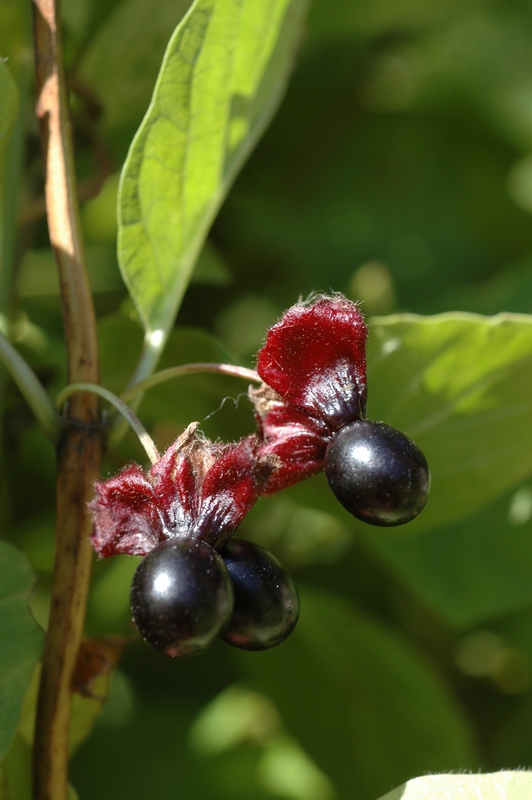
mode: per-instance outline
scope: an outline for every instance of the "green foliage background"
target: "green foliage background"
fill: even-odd
[[[103,384],[115,392],[123,391],[139,359],[145,326],[169,336],[160,367],[195,361],[228,361],[250,365],[268,326],[300,296],[331,289],[362,300],[371,328],[368,357],[369,415],[400,427],[419,443],[431,464],[434,485],[428,507],[416,521],[398,530],[374,530],[353,520],[336,505],[322,475],[257,505],[238,533],[273,550],[292,569],[302,594],[301,620],[295,634],[279,649],[261,654],[236,652],[221,642],[196,661],[174,663],[148,650],[135,635],[129,619],[128,590],[136,559],[121,558],[95,564],[87,627],[90,636],[125,636],[131,640],[111,680],[108,701],[91,735],[73,757],[72,782],[81,798],[286,798],[296,800],[374,800],[415,775],[461,769],[488,772],[532,765],[532,316],[532,5],[524,0],[364,0],[312,1],[281,107],[231,188],[232,176],[263,129],[261,91],[281,90],[303,12],[300,2],[265,82],[254,85],[231,151],[219,151],[222,179],[209,185],[210,195],[191,197],[177,307],[198,251],[197,230],[209,224],[227,192],[176,319],[152,306],[150,273],[127,272],[125,225],[132,196],[126,178],[137,174],[146,138],[141,128],[122,183],[121,263],[141,315],[124,289],[116,258],[118,175],[148,107],[166,45],[189,4],[175,0],[64,0],[65,40],[81,193],[83,198],[82,216],[99,325]],[[24,2],[0,0],[0,88],[9,100],[0,111],[0,162],[4,185],[0,309],[4,326],[52,394],[64,385],[64,343],[53,260],[43,219],[40,151],[33,111],[29,21]],[[12,644],[0,660],[1,752],[12,740],[40,640],[38,630],[17,617],[28,596],[30,563],[37,578],[30,605],[37,622],[45,626],[53,555],[54,456],[9,379],[1,374],[2,412],[1,571],[14,579],[0,596],[0,639]],[[138,413],[162,449],[195,418],[208,436],[232,439],[254,429],[244,384],[228,377],[196,375],[157,387],[146,395]],[[31,744],[23,719],[3,766],[4,798],[29,796],[21,781]],[[107,457],[106,475],[143,454],[130,435]],[[166,221],[154,219],[155,250],[170,252],[178,220]],[[179,169],[179,153],[172,140],[166,144],[171,169]],[[191,168],[207,171],[201,146]],[[20,631],[20,641],[11,642],[11,625]]]

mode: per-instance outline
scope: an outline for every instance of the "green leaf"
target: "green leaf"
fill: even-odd
[[[0,760],[4,756],[11,744],[19,721],[24,698],[35,665],[40,653],[43,633],[37,627],[28,610],[28,600],[33,581],[33,576],[25,559],[16,549],[4,542],[0,542]]]
[[[159,340],[165,337],[172,324],[208,230],[236,174],[269,120],[279,101],[299,36],[306,0],[273,0],[268,3],[257,3],[252,0],[197,0],[174,34],[168,46],[149,110],[133,142],[123,171],[120,190],[118,250],[122,272],[148,334],[158,332]]]
[[[530,487],[524,486],[502,497],[475,515],[450,526],[434,528],[414,537],[372,535],[368,538],[373,549],[377,551],[419,597],[455,628],[464,629],[484,621],[491,620],[527,607],[532,603],[532,541],[529,516],[518,518],[519,504],[527,504],[529,514],[532,495]]]
[[[488,774],[430,775],[413,779],[384,796],[380,800],[528,800],[532,795],[532,772],[520,771],[504,771]]]
[[[432,486],[428,504],[420,517],[391,536],[366,528],[367,541],[420,598],[456,628],[463,628],[516,611],[532,601],[532,548],[527,523],[530,517],[530,488],[521,484],[532,473],[532,444],[530,363],[532,359],[532,317],[505,314],[490,318],[461,314],[448,314],[430,318],[398,317],[378,321],[372,326],[369,358],[370,416],[386,420],[410,434],[425,451],[432,471]],[[406,535],[412,532],[422,533],[414,538]]]
[[[532,316],[501,314],[491,318],[459,313],[450,313],[426,318],[409,315],[399,315],[376,320],[371,327],[368,361],[369,417],[382,419],[404,431],[415,440],[425,453],[432,472],[432,487],[426,510],[404,530],[411,532],[461,519],[483,507],[532,474],[532,378]]]
[[[450,768],[478,766],[466,725],[452,699],[429,666],[400,638],[373,620],[354,611],[345,600],[325,594],[301,592],[301,616],[295,632],[281,648],[262,653],[259,659],[242,654],[240,665],[244,674],[254,678],[256,687],[274,701],[287,727],[318,765],[333,781],[341,796],[369,800],[413,774]]]

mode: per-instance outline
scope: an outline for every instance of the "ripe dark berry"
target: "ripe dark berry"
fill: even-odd
[[[274,647],[284,641],[295,627],[299,614],[299,601],[296,587],[291,577],[277,559],[263,548],[251,542],[233,539],[229,541],[220,553],[225,563],[233,584],[235,601],[233,614],[229,624],[222,638],[231,645],[244,650],[262,650]]]
[[[418,515],[425,505],[430,487],[430,474],[427,462],[421,450],[400,431],[382,422],[359,420],[340,429],[327,446],[325,458],[325,472],[333,493],[347,510],[359,519],[371,524],[381,526],[392,526],[404,524]]]
[[[223,632],[233,612],[233,591],[230,578],[222,559],[213,548],[201,541],[187,538],[173,538],[163,542],[147,554],[140,563],[133,577],[130,596],[131,612],[135,624],[146,643],[161,653],[174,657],[192,656],[206,650]]]

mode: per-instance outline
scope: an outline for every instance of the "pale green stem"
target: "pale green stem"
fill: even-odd
[[[91,392],[103,398],[113,405],[126,420],[137,435],[152,465],[160,459],[160,455],[152,439],[140,421],[130,408],[118,397],[108,390],[103,387],[96,384],[86,383],[75,383],[67,386],[57,395],[56,405],[59,410],[69,397],[79,392]]]
[[[162,331],[157,331],[146,334],[138,363],[130,381],[130,386],[143,382],[143,380],[151,375],[159,360],[167,340],[167,334]]]
[[[233,365],[206,362],[181,365],[163,370],[129,386],[121,395],[121,399],[134,409],[138,408],[145,392],[150,388],[173,378],[196,373],[213,373],[226,374],[259,383],[262,381],[257,373],[253,370]],[[122,437],[126,428],[123,424],[115,426],[109,442],[114,446]]]
[[[201,373],[214,373],[225,374],[255,382],[260,383],[261,379],[256,371],[235,365],[214,363],[204,362],[206,363],[194,363],[172,367],[158,372],[131,386],[121,394],[121,399],[128,404],[136,395],[145,393],[150,388],[174,378],[190,374]]]
[[[1,332],[0,335],[0,361],[6,368],[28,404],[45,434],[51,442],[56,442],[61,426],[61,419],[54,409],[52,402],[33,371],[22,357]]]

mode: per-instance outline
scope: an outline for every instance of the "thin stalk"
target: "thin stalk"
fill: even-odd
[[[196,373],[213,373],[226,374],[260,383],[261,379],[255,371],[247,368],[226,364],[203,362],[205,363],[193,363],[169,368],[150,375],[136,383],[132,383],[122,394],[120,399],[133,409],[138,410],[144,394],[150,388],[174,378]],[[127,429],[123,423],[114,427],[109,439],[111,446],[115,446],[121,439]]]
[[[147,332],[145,336],[141,353],[136,367],[130,381],[130,386],[140,383],[152,374],[160,358],[168,337],[168,334],[162,330],[158,330],[153,332]]]
[[[52,403],[48,395],[27,363],[1,332],[0,334],[0,361],[7,370],[18,387],[21,393],[30,407],[45,434],[54,443],[58,440],[62,420],[55,411]]]
[[[174,378],[197,373],[214,373],[225,374],[255,382],[260,383],[261,379],[256,371],[242,367],[228,364],[212,363],[207,362],[203,363],[198,363],[189,364],[172,367],[158,372],[131,386],[122,393],[121,398],[123,402],[128,403],[138,394],[143,394],[149,389],[159,384]]]
[[[68,780],[68,745],[72,693],[71,684],[74,667],[82,635],[92,560],[87,504],[91,497],[93,483],[99,476],[102,452],[102,430],[99,421],[99,399],[94,393],[77,393],[69,400],[66,425],[57,448],[57,539],[49,625],[44,646],[34,745],[34,800],[66,800]],[[99,383],[99,374],[95,318],[87,277],[85,259],[80,229],[67,94],[63,72],[58,0],[33,0],[34,39],[36,62],[37,113],[40,122],[45,174],[45,191],[49,232],[59,270],[69,383],[83,382]]]
[[[152,465],[160,459],[160,455],[152,439],[138,418],[128,406],[118,397],[108,390],[101,386],[87,383],[69,384],[58,396],[56,402],[57,408],[60,409],[68,398],[78,392],[86,391],[95,393],[106,400],[115,407],[124,418],[135,432],[147,455]]]

